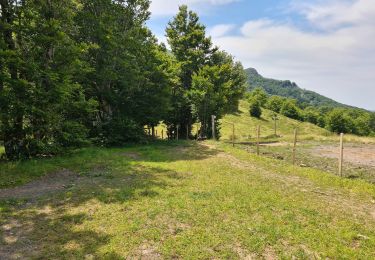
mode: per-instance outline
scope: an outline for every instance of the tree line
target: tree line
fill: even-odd
[[[167,25],[166,34],[170,50],[164,44],[160,43],[147,27],[145,22],[150,18],[149,0],[0,0],[0,137],[5,148],[7,158],[11,160],[61,152],[66,149],[79,147],[92,143],[99,145],[121,145],[127,142],[139,142],[145,138],[144,126],[153,128],[162,121],[167,125],[169,135],[172,139],[178,126],[183,137],[189,138],[193,124],[201,122],[200,134],[209,137],[211,132],[210,115],[215,114],[218,120],[225,114],[237,109],[239,100],[246,90],[246,75],[241,64],[230,55],[214,46],[198,16],[186,6],[181,6],[178,13]]]
[[[314,106],[309,106],[292,98],[287,98],[275,95],[271,96],[267,95],[265,91],[261,88],[256,88],[246,96],[250,102],[249,111],[251,116],[260,118],[262,113],[262,108],[268,109],[274,112],[296,120],[309,122],[336,133],[348,133],[363,136],[375,136],[375,113],[370,112],[362,109],[338,107],[336,108],[329,106],[322,106],[318,107]]]

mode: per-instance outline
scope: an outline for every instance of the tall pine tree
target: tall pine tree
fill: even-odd
[[[176,85],[173,90],[172,104],[174,109],[172,111],[167,121],[170,131],[176,132],[176,127],[180,126],[182,135],[186,135],[187,131],[187,127],[191,128],[196,119],[193,115],[192,110],[192,105],[186,93],[192,88],[192,76],[209,63],[212,55],[217,49],[212,47],[212,43],[210,38],[206,36],[205,30],[205,26],[200,23],[198,15],[191,11],[189,11],[187,6],[184,5],[179,8],[179,12],[168,25],[166,32],[168,42],[180,68],[180,76],[181,85]]]

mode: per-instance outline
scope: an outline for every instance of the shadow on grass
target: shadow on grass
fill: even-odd
[[[214,155],[218,152],[211,150],[207,147],[200,145],[194,141],[181,141],[177,142],[173,141],[156,141],[146,145],[132,145],[122,148],[99,148],[95,147],[82,149],[73,151],[68,155],[47,159],[33,159],[28,161],[10,162],[0,162],[0,189],[3,189],[22,185],[47,174],[60,171],[64,169],[68,169],[77,173],[89,171],[98,164],[105,164],[114,160],[118,160],[121,155],[128,152],[134,152],[139,155],[139,160],[146,162],[169,162],[185,160],[202,160]],[[130,161],[135,158],[126,158]]]
[[[100,258],[123,259],[127,251],[136,252],[140,245],[133,245],[125,249],[122,253],[103,250],[104,247],[110,243],[114,235],[108,232],[100,226],[106,214],[117,214],[113,212],[102,212],[106,206],[114,204],[131,206],[132,202],[146,200],[159,196],[160,190],[170,189],[177,185],[183,185],[183,180],[191,175],[168,170],[157,167],[145,167],[141,162],[170,162],[180,160],[201,160],[217,153],[206,147],[193,143],[184,142],[180,143],[153,144],[139,147],[131,147],[126,150],[139,152],[140,158],[136,160],[122,156],[117,149],[112,150],[108,157],[100,158],[90,158],[94,161],[87,162],[92,168],[79,177],[73,185],[60,192],[35,200],[22,200],[16,205],[10,200],[0,202],[0,259],[14,259],[37,258],[53,259],[60,258],[69,259]],[[121,217],[122,213],[118,212],[121,224],[125,221],[131,221]],[[100,211],[99,215],[95,214]]]
[[[203,160],[211,157],[216,155],[221,151],[210,149],[209,147],[201,145],[199,142],[193,141],[183,141],[177,142],[173,141],[173,142],[158,143],[157,146],[144,146],[136,149],[142,154],[140,160],[147,162],[165,162],[186,161]]]

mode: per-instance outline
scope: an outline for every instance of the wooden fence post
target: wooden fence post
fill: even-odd
[[[235,125],[233,122],[232,129],[232,144],[234,148],[235,146]]]
[[[339,164],[339,174],[342,178],[343,174],[343,166],[344,152],[344,148],[343,139],[344,135],[342,132],[340,135],[340,147]]]
[[[187,140],[189,140],[189,123],[188,125],[187,123],[186,128],[187,134],[186,132],[187,136],[186,134]]]
[[[259,157],[260,153],[260,125],[258,125],[257,130],[257,154]]]
[[[274,134],[276,138],[277,135],[277,122],[279,119],[276,113],[274,113],[272,117],[272,118],[274,121]]]
[[[298,131],[296,128],[294,131],[294,137],[293,152],[293,160],[292,158],[293,162],[293,165],[295,165],[296,159],[296,155],[297,139]]]
[[[164,138],[164,130],[162,128],[161,135],[163,141]]]
[[[215,122],[216,116],[214,115],[211,116],[212,124],[212,136],[213,140],[216,140],[215,124]]]
[[[179,138],[179,125],[177,125],[177,136],[176,137],[178,138],[176,138],[178,142]]]

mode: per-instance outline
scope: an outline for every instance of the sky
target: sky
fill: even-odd
[[[153,0],[151,4],[151,18],[148,25],[154,33],[161,41],[165,42],[165,28],[168,22],[176,14],[179,5],[186,4],[194,11],[199,14],[202,23],[206,25],[208,35],[212,37],[213,43],[234,56],[238,60],[242,62],[245,68],[253,67],[262,75],[266,77],[296,82],[302,88],[314,91],[343,103],[375,111],[375,0],[175,0],[171,1],[163,0]]]

